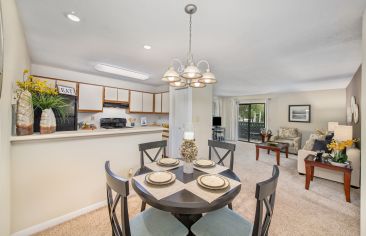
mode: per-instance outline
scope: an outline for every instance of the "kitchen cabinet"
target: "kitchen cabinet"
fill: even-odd
[[[84,84],[80,83],[79,85],[78,106],[78,111],[81,112],[99,112],[103,111],[104,90],[103,86],[92,85],[88,84]]]
[[[108,101],[117,102],[118,98],[118,92],[117,88],[108,87],[104,87],[104,100]]]
[[[143,107],[143,112],[147,112],[151,113],[153,112],[154,104],[154,94],[150,93],[143,93],[143,105],[142,109]]]
[[[130,99],[129,108],[129,112],[142,112],[143,110],[143,93],[138,91],[130,91]]]
[[[129,90],[125,89],[117,89],[117,98],[118,102],[127,103],[129,102]]]
[[[169,103],[170,98],[169,97],[169,92],[164,92],[166,93],[162,93],[162,109],[161,107],[162,113],[169,113],[170,106]]]
[[[154,94],[154,112],[156,113],[160,113],[162,112],[161,107],[162,109],[162,97],[161,93],[157,93],[159,94]]]

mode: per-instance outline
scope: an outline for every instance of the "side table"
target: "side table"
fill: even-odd
[[[324,168],[327,169],[335,171],[339,171],[344,173],[344,188],[346,200],[348,202],[350,202],[350,188],[351,178],[352,168],[350,164],[344,167],[341,167],[335,166],[327,162],[321,161],[317,161],[315,156],[313,155],[308,155],[304,160],[305,163],[306,175],[305,189],[309,190],[310,182],[313,181],[314,175],[314,167]]]

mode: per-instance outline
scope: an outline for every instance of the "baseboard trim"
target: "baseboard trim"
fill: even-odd
[[[22,236],[31,235],[42,231],[57,225],[63,223],[72,219],[90,212],[105,206],[107,205],[106,201],[102,201],[75,211],[62,216],[58,217],[52,219],[41,223],[30,227],[20,231],[13,233],[12,236]]]

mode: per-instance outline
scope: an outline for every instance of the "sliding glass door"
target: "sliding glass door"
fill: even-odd
[[[261,138],[260,133],[261,129],[266,128],[265,119],[265,103],[247,103],[245,104],[239,104],[238,130],[238,137],[240,141],[253,142],[261,142]]]

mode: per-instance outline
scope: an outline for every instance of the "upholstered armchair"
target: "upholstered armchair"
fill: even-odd
[[[277,134],[271,138],[272,141],[279,142],[288,143],[289,145],[289,153],[297,154],[301,146],[301,133],[297,128],[281,127],[280,127]]]

